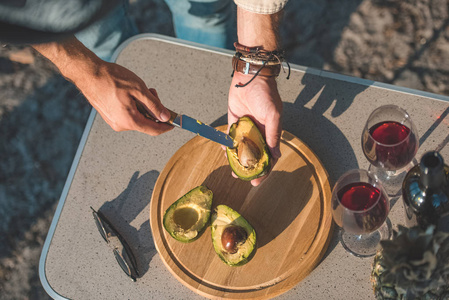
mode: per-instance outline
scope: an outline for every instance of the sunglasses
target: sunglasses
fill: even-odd
[[[101,212],[97,212],[91,206],[92,212],[96,225],[100,233],[103,238],[108,244],[112,249],[115,257],[118,263],[127,276],[131,278],[131,280],[135,282],[137,277],[139,277],[136,260],[128,244],[124,239]]]

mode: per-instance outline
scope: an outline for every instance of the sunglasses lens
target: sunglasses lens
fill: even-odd
[[[106,242],[108,242],[108,240],[106,234],[105,229],[102,222],[99,217],[97,213],[94,210],[93,214],[95,222],[96,225],[101,235]]]
[[[129,266],[132,272],[132,274],[137,274],[135,275],[139,276],[139,274],[137,270],[137,263],[132,251],[131,250],[126,242],[127,241],[122,241],[123,248],[123,252],[122,253],[124,258],[128,263]]]
[[[134,281],[136,281],[135,277],[132,274],[130,269],[128,265],[124,259],[115,248],[114,251],[113,250],[116,259],[123,271]]]
[[[91,207],[95,222],[98,229],[103,238],[113,250],[114,255],[117,261],[124,272],[135,282],[138,275],[136,260],[128,244],[120,235],[101,212],[97,212]]]

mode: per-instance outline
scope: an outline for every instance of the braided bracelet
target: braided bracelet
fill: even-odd
[[[236,84],[236,87],[244,87],[254,80],[254,78],[258,76],[271,77],[276,77],[279,75],[284,59],[283,52],[275,51],[266,51],[258,47],[248,47],[241,45],[238,43],[234,43],[236,50],[236,52],[232,60],[233,72],[232,77],[235,71],[244,74],[254,76],[245,84]],[[289,79],[290,73],[290,67],[287,61],[288,71],[287,79]]]

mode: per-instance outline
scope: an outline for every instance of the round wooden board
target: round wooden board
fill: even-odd
[[[257,187],[252,187],[250,183],[232,177],[230,168],[221,146],[201,137],[195,137],[179,149],[168,162],[155,184],[150,207],[150,222],[155,245],[166,266],[182,283],[197,293],[210,298],[241,299],[261,299],[273,297],[289,290],[308,275],[320,261],[328,246],[333,226],[330,203],[331,191],[327,172],[313,152],[300,139],[285,131],[282,134],[281,148],[282,156],[267,179]],[[220,204],[225,204],[237,211],[255,228],[257,236],[257,251],[250,262],[240,267],[230,267],[221,261],[213,248],[210,228],[207,228],[199,239],[189,244],[184,244],[175,240],[164,230],[162,222],[164,213],[169,206],[187,192],[198,185],[205,185],[214,192],[213,209]],[[222,126],[217,129],[224,131],[226,127]]]

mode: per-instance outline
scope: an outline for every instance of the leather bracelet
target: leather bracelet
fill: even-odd
[[[259,57],[246,56],[238,54],[236,54],[236,57],[245,62],[247,62],[254,65],[267,65],[265,66],[274,65],[279,65],[281,64],[281,60],[275,57],[257,58]]]
[[[251,83],[257,76],[272,77],[277,77],[280,73],[281,68],[284,61],[284,51],[267,51],[260,47],[250,47],[242,45],[235,41],[234,45],[236,52],[232,59],[233,72],[231,76],[233,76],[236,71],[240,73],[253,76],[249,81],[243,84],[241,83],[236,84],[235,87],[240,88],[244,87]],[[287,80],[290,76],[290,66],[287,61],[288,71]]]
[[[246,61],[239,56],[235,55],[232,60],[233,70],[240,73],[248,75],[256,75],[268,77],[277,77],[279,74],[281,69],[281,65],[279,62],[273,63],[267,61],[256,64],[252,62]]]
[[[236,51],[241,52],[251,53],[255,53],[261,50],[261,47],[250,47],[239,44],[238,42],[234,42],[234,46],[236,50]]]
[[[234,46],[236,50],[236,54],[240,53],[241,59],[250,62],[257,64],[263,64],[264,61],[268,61],[268,64],[277,64],[284,60],[284,56],[283,51],[267,51],[260,47],[259,46],[255,47],[250,47],[244,46],[235,41]]]

